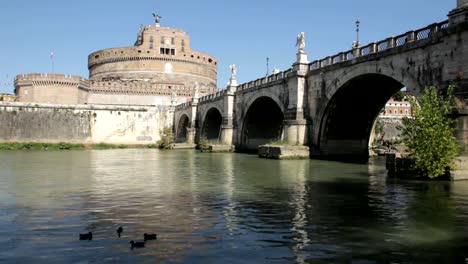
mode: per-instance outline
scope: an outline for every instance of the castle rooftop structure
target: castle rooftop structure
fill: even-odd
[[[15,80],[15,88],[18,102],[36,102],[66,104],[85,104],[134,105],[167,105],[184,102],[197,93],[201,96],[216,92],[217,72],[217,59],[209,54],[192,50],[190,46],[190,38],[183,30],[166,27],[161,27],[159,21],[153,25],[141,26],[134,46],[104,49],[93,53],[88,56],[89,80],[76,76],[60,74],[19,74]]]

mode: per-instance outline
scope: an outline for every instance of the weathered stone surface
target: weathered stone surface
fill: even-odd
[[[464,180],[468,180],[468,170],[452,170],[454,171],[450,171],[450,180],[455,181]]]
[[[88,143],[131,144],[152,144],[161,138],[160,133],[164,127],[170,126],[171,114],[168,109],[152,107],[127,107],[78,105],[37,104],[23,103],[0,103],[0,141],[7,142],[65,142]]]
[[[259,150],[258,154],[260,158],[279,159],[305,159],[309,158],[309,147],[305,146],[283,146],[267,145],[259,146]]]
[[[234,151],[234,146],[230,145],[210,145],[208,148],[208,152],[230,152]]]
[[[194,149],[196,148],[196,144],[182,143],[176,143],[173,148],[174,149]]]

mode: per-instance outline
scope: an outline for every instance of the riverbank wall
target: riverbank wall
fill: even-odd
[[[118,144],[151,144],[160,139],[162,129],[167,126],[172,126],[173,112],[170,107],[152,106],[119,106],[97,105],[69,105],[4,102],[0,102],[0,142],[37,142],[56,143],[61,142],[93,144],[99,143]]]

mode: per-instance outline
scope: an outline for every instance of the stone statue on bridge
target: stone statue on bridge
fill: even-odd
[[[235,79],[237,71],[236,69],[236,65],[234,64],[232,64],[228,67],[230,67],[231,73],[231,78]]]
[[[306,33],[302,32],[297,36],[297,39],[296,46],[298,46],[298,51],[301,53],[305,52],[304,51],[305,45],[306,47],[305,40],[305,34]]]
[[[171,97],[171,103],[172,105],[176,105],[177,103],[177,94],[176,92],[172,92]]]

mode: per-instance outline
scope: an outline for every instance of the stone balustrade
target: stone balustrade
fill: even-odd
[[[314,61],[309,64],[309,70],[311,71],[320,69],[339,63],[352,60],[356,58],[374,54],[405,45],[429,38],[436,33],[450,26],[448,20],[439,23],[435,23],[423,28],[406,32],[406,33],[390,37],[381,41],[375,42],[346,51]]]
[[[288,69],[288,70],[266,76],[246,83],[240,84],[237,88],[238,92],[239,91],[250,89],[261,85],[264,85],[288,78],[289,75],[292,71],[292,69]]]

